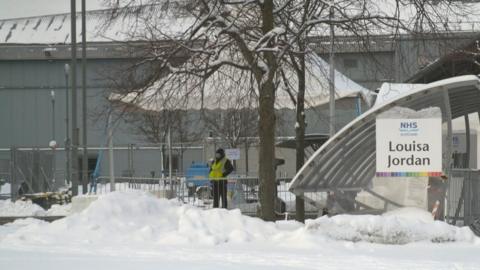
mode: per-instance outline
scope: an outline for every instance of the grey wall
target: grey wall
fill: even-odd
[[[0,148],[5,148],[13,145],[22,146],[47,146],[52,137],[52,108],[50,91],[55,91],[55,137],[58,143],[63,146],[66,129],[65,123],[66,111],[66,80],[64,70],[65,61],[56,60],[38,61],[0,61],[0,121],[2,128],[0,135]],[[108,106],[106,98],[108,91],[109,80],[105,78],[109,71],[123,62],[119,60],[94,60],[88,60],[87,85],[88,119],[88,143],[92,145],[100,145],[105,143],[105,136],[106,110]],[[124,144],[139,141],[139,138],[123,133],[115,136],[116,143]],[[80,72],[77,73],[77,96],[79,112],[81,107],[81,87]],[[78,123],[81,127],[81,114],[79,114]]]
[[[55,120],[55,139],[60,147],[64,147],[66,128],[66,80],[64,70],[64,66],[67,61],[57,60],[0,60],[0,123],[2,128],[0,134],[0,148],[21,147],[48,147],[49,141],[53,139],[52,124]],[[120,66],[127,63],[127,60],[115,59],[90,59],[88,63],[87,81],[88,123],[88,146],[99,146],[107,144],[105,134],[108,103],[106,99],[110,82],[106,75]],[[159,167],[155,161],[160,155],[151,151],[147,151],[137,156],[135,163],[139,175],[146,176],[153,170],[159,176]],[[127,124],[121,122],[114,138],[115,145],[140,144],[146,144],[145,140],[135,134]],[[127,167],[127,151],[116,151],[116,172],[119,176]],[[79,112],[81,112],[81,88],[80,71],[78,71],[77,80],[77,95]],[[61,171],[64,167],[65,157],[63,151],[58,151],[57,168]],[[52,120],[52,106],[51,91],[55,91],[55,116]],[[0,152],[0,158],[7,160],[10,156],[10,152]],[[88,152],[90,157],[96,157],[99,152],[93,150]],[[81,114],[79,113],[78,124],[81,129]],[[107,164],[108,158],[104,158],[104,169]]]
[[[370,37],[370,47],[367,51],[362,41],[354,39],[350,37],[339,37],[335,57],[335,68],[350,78],[368,89],[373,90],[378,89],[383,82],[403,82],[421,70],[441,57],[460,49],[476,38],[479,34],[466,32],[464,33],[450,33],[447,35],[436,34],[414,37],[416,36],[400,36],[393,39],[384,36],[374,37]],[[324,60],[329,61],[328,48],[321,46],[316,46],[315,50]],[[348,46],[341,42],[348,39]]]

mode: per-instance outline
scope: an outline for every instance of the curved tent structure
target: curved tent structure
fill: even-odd
[[[112,93],[108,99],[132,105],[147,111],[159,111],[177,108],[198,110],[204,108],[208,109],[255,108],[258,92],[256,85],[249,71],[242,71],[230,66],[224,66],[207,79],[192,75],[181,76],[169,74],[153,82],[151,86],[147,86],[141,89],[127,93]],[[311,108],[327,104],[329,100],[329,87],[330,81],[328,76],[330,65],[313,51],[307,55],[306,83],[305,100],[306,106]],[[372,98],[372,92],[356,83],[340,72],[335,69],[335,99],[360,96],[370,106]],[[294,110],[295,106],[291,99],[290,94],[297,96],[297,76],[292,68],[287,66],[283,68],[287,82],[279,84],[275,99],[275,105],[277,109],[285,108]],[[243,61],[239,55],[237,61]]]
[[[442,121],[447,123],[448,129],[447,142],[450,141],[446,148],[446,157],[451,156],[451,136],[452,132],[451,119],[461,117],[471,113],[480,112],[480,79],[473,75],[466,75],[439,81],[413,88],[374,107],[360,116],[340,130],[319,149],[314,153],[297,174],[290,185],[290,191],[300,195],[306,192],[313,192],[333,190],[358,190],[367,189],[375,174],[376,159],[376,145],[375,136],[377,115],[397,106],[418,110],[430,107],[439,107],[442,111]],[[446,164],[451,164],[447,159]]]

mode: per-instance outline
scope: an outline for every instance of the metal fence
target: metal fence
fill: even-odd
[[[213,207],[213,190],[210,182],[205,180],[188,180],[184,177],[162,178],[128,177],[115,177],[115,191],[138,190],[149,192],[159,197],[166,198],[176,198],[181,202],[205,209],[209,209]],[[228,179],[227,192],[227,201],[228,209],[239,209],[244,215],[257,216],[259,204],[259,179],[255,177],[236,177]],[[295,195],[288,191],[288,183],[292,180],[289,178],[277,178],[277,197],[275,203],[275,212],[279,218],[289,219],[295,215]],[[306,215],[309,217],[316,217],[321,209],[318,203],[326,198],[326,194],[320,193],[309,194],[310,199],[306,201]],[[110,179],[107,175],[99,177],[96,189],[91,187],[89,192],[99,194],[104,194],[111,191]]]
[[[53,156],[51,152],[41,151],[38,149],[24,150],[12,148],[11,152],[10,167],[11,165],[9,177],[10,177],[11,190],[16,192],[11,192],[12,199],[16,199],[19,196],[26,193],[33,193],[51,191],[56,189],[53,175],[54,173],[52,163],[53,165]]]
[[[472,169],[454,169],[448,182],[447,193],[446,217],[447,221],[453,224],[466,225],[472,224],[475,220],[480,218],[480,171]]]
[[[15,200],[22,193],[35,193],[53,191],[62,188],[68,188],[69,184],[67,175],[66,152],[64,148],[58,148],[54,151],[47,147],[14,147],[0,149],[0,181],[12,184],[8,196]],[[117,146],[113,148],[115,167],[115,175],[122,177],[168,177],[169,156],[165,154],[168,147],[160,145],[137,145],[132,144],[124,146]],[[172,175],[179,176],[192,162],[204,160],[204,151],[203,146],[194,146],[182,144],[172,146],[172,161],[173,166]],[[108,149],[104,147],[89,147],[87,156],[80,153],[78,163],[78,169],[74,171],[70,163],[71,174],[78,174],[80,179],[82,174],[80,167],[82,158],[88,157],[88,170],[89,176],[99,164],[99,174],[106,174],[109,167],[109,160],[105,153]],[[0,194],[0,198],[6,198],[8,194]]]
[[[174,146],[174,167],[171,180],[166,169],[168,157],[164,156],[162,152],[163,147],[155,146],[144,146],[129,145],[114,147],[115,165],[115,190],[119,191],[132,190],[143,190],[160,197],[169,198],[175,197],[185,203],[208,209],[213,207],[212,189],[208,181],[201,183],[189,181],[180,173],[195,160],[204,160],[205,154],[203,146]],[[64,163],[65,157],[65,149],[57,148],[55,153],[49,148],[12,148],[2,150],[4,154],[0,160],[0,179],[11,184],[11,194],[0,194],[1,200],[10,197],[14,200],[24,193],[32,193],[54,191],[60,188],[67,189],[68,185]],[[258,177],[237,176],[228,179],[228,209],[239,209],[246,215],[256,216],[259,208],[259,201],[260,183]],[[295,195],[288,191],[288,184],[292,180],[279,173],[276,181],[277,195],[275,203],[275,211],[278,217],[291,218],[295,215]],[[111,191],[108,174],[108,161],[105,157],[101,163],[103,170],[95,185],[88,185],[86,192],[79,186],[79,194],[86,193],[104,194]],[[306,216],[315,218],[323,207],[321,203],[327,196],[322,193],[305,194],[305,202]],[[100,159],[100,151],[107,151],[103,146],[95,148],[90,148],[88,158],[93,164]],[[91,167],[88,173],[93,173]],[[55,160],[56,155],[56,166],[53,165]]]

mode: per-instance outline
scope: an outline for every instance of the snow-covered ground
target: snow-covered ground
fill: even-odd
[[[0,185],[0,194],[10,194],[10,191],[11,187],[10,183],[6,183],[2,185]]]
[[[0,217],[5,216],[60,216],[69,215],[71,206],[69,205],[53,205],[49,210],[45,210],[41,207],[35,204],[30,201],[19,201],[13,202],[9,200],[0,200]],[[9,195],[11,186],[8,182],[0,186],[0,195]]]
[[[162,200],[141,192],[130,191],[112,193],[101,196],[84,211],[51,223],[30,219],[17,221],[0,227],[0,269],[113,269],[117,270],[130,269],[356,269],[480,269],[480,240],[467,228],[459,228],[432,220],[428,214],[420,210],[404,209],[381,216],[353,216],[341,215],[330,218],[326,217],[308,221],[305,225],[292,221],[264,222],[259,219],[244,216],[237,210],[226,210],[220,209],[204,210],[172,201]]]
[[[9,200],[0,200],[0,217],[5,216],[64,216],[69,214],[70,212],[71,205],[53,205],[50,209],[46,210],[30,201],[19,201],[13,202]]]

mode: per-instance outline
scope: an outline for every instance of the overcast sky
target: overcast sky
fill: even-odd
[[[54,14],[61,13],[66,13],[70,12],[70,0],[0,0],[0,19],[15,18]],[[98,9],[102,8],[101,4],[102,0],[86,0],[87,10]],[[77,4],[77,10],[80,11],[81,4],[81,0],[76,0]]]

